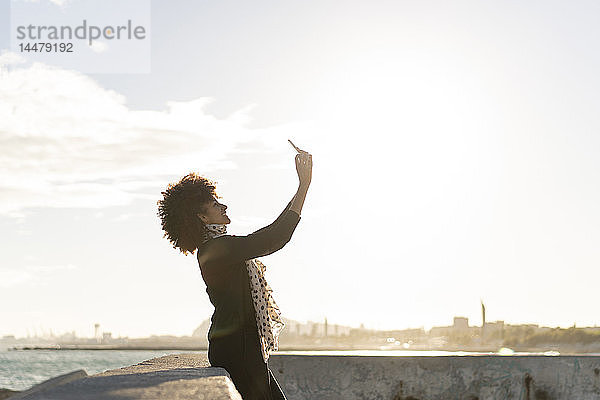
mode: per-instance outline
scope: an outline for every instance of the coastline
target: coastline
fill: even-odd
[[[600,355],[600,349],[594,347],[568,346],[554,346],[534,347],[516,346],[509,348],[493,346],[446,346],[435,348],[420,346],[405,348],[394,346],[353,346],[309,345],[288,345],[279,347],[279,352],[353,352],[360,351],[397,353],[396,354],[421,352],[460,353],[497,354],[505,356],[516,354],[571,355]],[[7,351],[18,351],[63,350],[69,351],[86,350],[100,351],[104,350],[117,351],[207,351],[209,346],[171,345],[131,345],[85,344],[53,344],[49,345],[25,345],[6,348]]]

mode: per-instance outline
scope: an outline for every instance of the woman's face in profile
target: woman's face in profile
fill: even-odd
[[[198,214],[201,220],[206,224],[229,224],[231,221],[226,213],[227,206],[217,201],[218,199],[214,198],[206,204],[204,208],[204,213]]]

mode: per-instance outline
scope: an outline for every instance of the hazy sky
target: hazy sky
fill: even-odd
[[[378,328],[402,328],[451,324],[454,314],[469,317],[472,324],[481,324],[479,300],[486,302],[488,320],[561,326],[598,324],[597,284],[600,280],[600,113],[599,3],[594,1],[254,1],[152,1],[152,74],[90,74],[22,61],[9,50],[7,0],[0,7],[0,224],[0,335],[73,331],[91,337],[95,321],[114,335],[188,334],[213,312],[194,256],[183,256],[162,237],[156,203],[167,184],[194,170],[215,180],[231,219],[230,234],[246,234],[272,221],[292,197],[298,184],[288,137],[314,155],[313,181],[293,240],[279,252],[263,259],[283,317]]]

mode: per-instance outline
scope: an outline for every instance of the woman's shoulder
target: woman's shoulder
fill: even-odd
[[[210,239],[199,246],[197,250],[197,258],[200,265],[201,266],[208,264],[217,259],[218,259],[221,254],[226,251],[231,240],[235,240],[232,235],[223,235],[218,237]]]

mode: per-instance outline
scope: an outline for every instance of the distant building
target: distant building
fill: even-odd
[[[12,343],[16,341],[16,339],[14,335],[4,335],[0,340],[0,342],[8,343]]]
[[[101,338],[100,325],[99,323],[95,323],[94,326],[94,337],[98,343],[99,341],[100,343],[102,336]]]
[[[469,326],[468,318],[464,317],[454,317],[452,326],[434,327],[430,328],[429,335],[432,337],[438,337],[467,334],[472,330]],[[480,329],[478,328],[472,328],[475,329]]]
[[[449,336],[452,330],[452,327],[448,326],[445,326],[441,327],[432,327],[429,332],[429,336],[432,337],[440,337]]]
[[[285,335],[308,336],[318,337],[333,336],[349,336],[352,328],[335,324],[330,326],[326,318],[323,323],[310,321],[303,323],[294,320],[283,318],[285,326],[282,332]],[[209,327],[210,329],[210,319],[206,319],[192,332],[192,337],[207,338]]]
[[[469,327],[468,318],[464,317],[454,317],[453,329],[456,331],[468,331]]]
[[[485,326],[485,334],[487,338],[494,339],[502,339],[504,334],[504,321],[496,321],[494,322],[487,322]]]
[[[352,328],[335,324],[331,326],[326,319],[323,323],[310,321],[303,323],[293,320],[284,318],[285,327],[282,333],[290,335],[319,337],[330,336],[348,336]]]
[[[486,309],[484,304],[482,300],[481,299],[482,318],[481,332],[480,334],[483,341],[485,339],[486,331]]]
[[[520,329],[524,330],[526,329],[535,330],[539,329],[539,325],[535,324],[520,324],[514,325],[510,324],[506,324],[506,327],[509,327],[515,329]]]
[[[482,328],[484,328],[486,324],[486,309],[484,304],[482,300],[481,302],[482,316]]]
[[[72,332],[67,332],[59,336],[58,337],[59,340],[63,342],[72,342],[77,340],[76,332],[74,331],[70,331]]]

